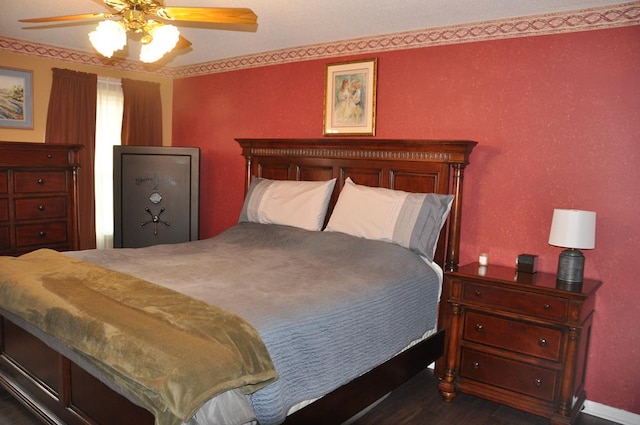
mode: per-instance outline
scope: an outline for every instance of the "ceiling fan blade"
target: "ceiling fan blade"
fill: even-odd
[[[251,9],[245,8],[218,8],[196,7],[161,7],[156,10],[156,14],[161,18],[171,20],[217,23],[244,24],[252,25],[257,23],[257,17]]]
[[[111,15],[103,13],[88,13],[90,14],[85,14],[71,15],[51,17],[40,18],[24,19],[20,19],[19,22],[28,23],[39,23],[54,22],[74,20],[93,19],[104,18]]]

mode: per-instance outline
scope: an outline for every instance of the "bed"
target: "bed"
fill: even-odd
[[[376,318],[357,319],[366,310],[381,310],[379,294],[392,294],[388,288],[402,287],[393,280],[414,281],[395,272],[409,273],[419,280],[430,274],[441,284],[441,270],[456,270],[458,262],[464,169],[476,142],[462,141],[389,140],[332,138],[326,139],[238,139],[246,164],[246,198],[239,224],[213,238],[181,244],[111,251],[108,255],[89,250],[62,255],[77,268],[105,268],[143,282],[150,281],[169,291],[217,305],[246,320],[259,334],[272,359],[277,377],[266,374],[258,387],[240,395],[236,389],[219,391],[198,410],[196,416],[230,408],[227,417],[244,417],[240,411],[249,407],[245,424],[257,419],[262,424],[341,424],[442,356],[445,334],[434,326],[440,287],[413,283],[400,291],[403,295],[388,301],[387,312]],[[0,330],[0,384],[48,424],[141,424],[168,423],[155,410],[127,391],[127,376],[115,376],[69,345],[5,307]],[[368,197],[370,188],[389,188],[394,196],[404,192],[438,194],[439,208],[446,206],[446,224],[437,228],[431,245],[416,248],[408,235],[400,235],[407,246],[348,234],[350,204],[357,206],[358,194]],[[281,182],[313,182],[324,189],[326,216],[313,217],[318,228],[309,229],[288,223],[307,213],[284,217],[284,224],[278,222],[279,215],[262,217],[258,201],[267,193],[275,200],[274,188],[291,187]],[[188,284],[216,271],[222,276],[231,273],[230,268],[248,273],[244,276],[216,280],[214,294],[203,295],[200,286]],[[293,352],[311,362],[301,367],[283,361]],[[263,285],[284,285],[274,292],[262,285],[261,267],[274,281]],[[337,299],[341,316],[320,306],[334,304]],[[241,285],[248,280],[250,292],[232,295]],[[362,286],[370,299],[365,304],[359,292],[351,289]],[[266,302],[269,292],[290,295]],[[338,343],[333,352],[324,355],[320,348]],[[306,331],[293,330],[292,325],[307,324]],[[211,268],[197,272],[198,260]],[[291,287],[307,288],[295,295]],[[311,208],[311,201],[295,208]],[[169,278],[171,268],[180,279]],[[289,389],[290,382],[298,383],[297,389]],[[258,314],[269,309],[265,320]],[[432,303],[431,312],[425,312],[427,303]],[[250,251],[245,241],[254,241]],[[385,260],[370,260],[382,254]],[[395,331],[389,324],[401,324]],[[65,282],[60,287],[74,288]],[[414,195],[402,195],[414,201]],[[354,326],[342,325],[353,320]]]

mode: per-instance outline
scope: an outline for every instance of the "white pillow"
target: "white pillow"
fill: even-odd
[[[325,181],[306,181],[272,180],[254,177],[248,190],[240,217],[238,222],[253,222],[267,224],[276,224],[292,226],[315,231],[321,230],[325,220],[328,204],[332,194],[336,179]]]
[[[433,261],[440,231],[445,223],[453,201],[453,195],[448,195],[411,193],[403,191],[357,185],[348,177],[325,230],[344,233],[359,237],[393,243],[408,248]]]

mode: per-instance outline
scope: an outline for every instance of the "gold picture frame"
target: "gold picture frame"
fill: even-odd
[[[323,134],[327,136],[342,136],[346,135],[375,136],[376,108],[377,64],[377,58],[364,60],[326,64],[325,83]]]

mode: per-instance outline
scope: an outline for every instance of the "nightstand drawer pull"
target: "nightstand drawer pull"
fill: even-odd
[[[47,235],[46,231],[40,231],[38,234],[39,236],[43,238],[47,236]]]
[[[474,327],[477,332],[483,332],[484,328],[482,324],[479,323],[474,326],[476,327]]]
[[[538,344],[543,347],[547,345],[547,340],[544,338],[539,338],[538,340]]]
[[[41,204],[42,205],[38,205],[38,209],[39,211],[43,211],[45,210],[45,206]]]
[[[45,184],[45,180],[43,178],[39,178],[37,181],[37,182],[39,185],[43,185]]]
[[[474,370],[478,370],[480,367],[480,363],[476,361],[472,363],[472,367]]]
[[[474,294],[478,297],[480,297],[482,294],[482,292],[478,289],[477,288],[474,292]]]
[[[543,307],[544,309],[545,310],[549,310],[551,309],[551,305],[547,303],[546,304],[545,303]]]
[[[534,380],[536,387],[541,387],[542,385],[542,380],[541,378],[537,378]]]

